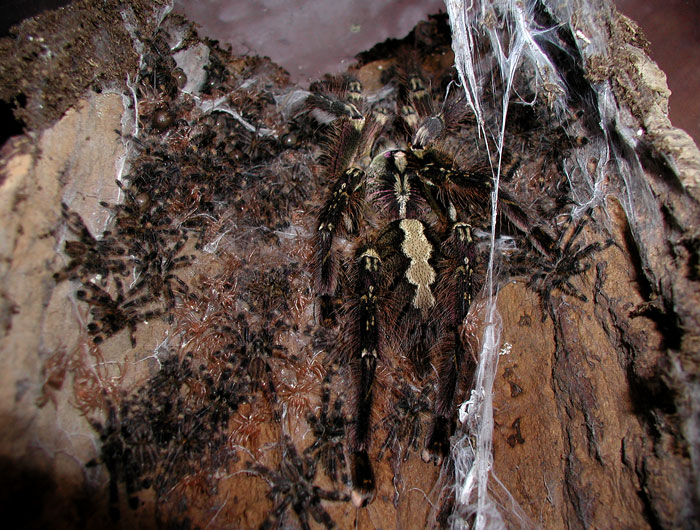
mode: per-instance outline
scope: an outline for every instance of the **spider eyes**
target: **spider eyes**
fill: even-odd
[[[295,148],[298,144],[298,140],[297,136],[292,131],[281,136],[280,141],[281,145],[285,148]]]

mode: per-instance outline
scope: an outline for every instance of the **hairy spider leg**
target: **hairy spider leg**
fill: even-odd
[[[316,265],[316,292],[322,296],[332,296],[337,288],[338,258],[333,248],[334,237],[345,233],[356,224],[360,213],[364,193],[363,188],[365,177],[365,172],[355,166],[344,171],[333,187],[331,195],[323,207],[319,215],[319,223],[314,240],[314,261]]]
[[[432,292],[437,275],[432,263],[435,247],[426,224],[416,219],[398,219],[383,229],[373,243],[358,248],[356,263],[355,307],[350,311],[350,360],[353,395],[350,412],[355,421],[349,425],[348,442],[351,454],[352,500],[358,508],[372,501],[375,493],[373,472],[368,456],[373,383],[377,360],[381,354],[382,336],[394,331],[390,329],[382,329],[387,316],[379,313],[381,303],[395,284],[399,284],[397,292],[409,295],[408,310],[420,315],[425,322],[437,302]],[[390,280],[393,285],[385,285],[385,279]]]
[[[343,400],[339,397],[335,400],[331,411],[330,409],[332,372],[329,371],[322,381],[321,407],[318,417],[312,412],[307,413],[307,420],[316,438],[313,443],[304,450],[304,456],[310,456],[318,460],[333,483],[337,482],[339,473],[343,484],[347,483],[346,463],[342,441],[345,435],[345,418],[342,413]]]
[[[476,246],[472,236],[472,228],[468,223],[458,222],[453,224],[451,234],[443,246],[443,253],[447,258],[449,265],[443,269],[440,292],[444,307],[448,308],[446,315],[447,334],[439,346],[438,379],[437,393],[434,405],[433,418],[426,440],[422,458],[426,462],[432,461],[440,465],[449,452],[449,439],[452,429],[451,420],[453,416],[454,403],[459,379],[465,368],[465,362],[470,362],[470,357],[460,337],[459,329],[469,311],[473,295],[473,286],[474,266],[476,255]]]
[[[373,500],[375,487],[373,471],[369,461],[368,452],[372,398],[372,388],[380,346],[377,307],[379,289],[381,260],[377,251],[370,247],[363,250],[359,257],[357,276],[357,293],[361,293],[357,310],[355,330],[356,347],[351,362],[354,393],[352,403],[355,421],[350,425],[348,442],[351,453],[352,501],[358,508]]]
[[[332,298],[337,288],[338,266],[338,256],[333,247],[335,237],[357,231],[363,217],[365,201],[365,173],[360,167],[370,154],[376,139],[388,118],[383,112],[372,112],[366,119],[356,106],[363,107],[362,86],[357,80],[349,79],[345,87],[344,95],[348,102],[342,102],[332,95],[314,94],[308,98],[307,105],[312,107],[312,113],[317,109],[338,120],[330,133],[325,159],[326,173],[335,180],[331,192],[318,216],[319,222],[313,242],[316,293],[321,297],[322,316],[324,320],[332,315]]]

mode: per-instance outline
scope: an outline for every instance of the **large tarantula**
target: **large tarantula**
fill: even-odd
[[[437,367],[438,382],[422,459],[440,464],[448,452],[459,380],[473,365],[471,346],[462,340],[460,331],[481,282],[475,228],[487,229],[490,221],[490,195],[493,187],[490,160],[485,156],[470,159],[458,137],[468,128],[464,101],[452,95],[436,105],[420,71],[403,71],[396,98],[396,117],[391,122],[385,107],[365,103],[358,80],[346,79],[342,90],[324,90],[334,83],[320,84],[308,101],[311,113],[333,121],[326,172],[333,181],[331,192],[320,211],[313,243],[315,286],[324,325],[339,320],[341,327],[339,354],[349,369],[350,383],[348,439],[352,480],[352,500],[359,508],[374,498],[375,482],[369,456],[373,386],[377,364],[390,348],[411,361],[420,376],[427,371],[432,357]],[[499,189],[500,229],[520,238],[525,245],[546,256],[555,249],[556,242],[546,229],[540,227],[505,189]],[[355,237],[353,257],[344,262],[340,242],[343,237]],[[518,160],[506,160],[513,173]]]

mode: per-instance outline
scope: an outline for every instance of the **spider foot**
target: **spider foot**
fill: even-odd
[[[366,451],[358,451],[352,453],[351,458],[352,484],[351,499],[354,505],[358,508],[365,506],[373,501],[375,496],[375,482],[372,467],[368,455]]]
[[[427,463],[431,461],[439,466],[447,456],[450,448],[449,437],[450,436],[448,419],[443,416],[435,416],[431,430],[426,440],[425,447],[422,453],[422,460]]]

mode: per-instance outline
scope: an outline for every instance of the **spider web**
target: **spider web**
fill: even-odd
[[[456,508],[452,523],[452,528],[467,528],[473,516],[474,529],[493,528],[506,528],[506,519],[514,519],[521,528],[532,526],[507,490],[493,474],[493,385],[498,363],[498,351],[502,328],[501,319],[497,309],[494,282],[496,250],[496,229],[498,196],[508,104],[516,71],[524,57],[529,57],[538,66],[549,63],[534,44],[533,29],[527,21],[531,19],[523,5],[512,1],[473,1],[468,4],[461,0],[445,0],[452,29],[456,68],[466,96],[467,103],[476,116],[481,142],[492,161],[490,139],[497,150],[497,164],[491,168],[494,183],[492,195],[490,248],[486,282],[486,322],[475,380],[475,386],[469,400],[460,407],[460,419],[472,437],[461,435],[452,446],[452,455],[455,466],[455,488]],[[478,52],[481,39],[487,41],[496,63],[494,68],[485,65]],[[495,89],[492,98],[486,98],[482,89],[487,84],[504,86],[499,100]],[[500,486],[498,496],[510,501],[507,509],[497,498],[489,481]],[[497,125],[496,129],[488,125],[485,117],[486,113],[495,113],[496,119],[488,121]],[[499,17],[500,24],[486,24],[486,17]],[[559,79],[553,79],[560,86]]]
[[[513,1],[474,1],[467,4],[460,0],[447,0],[446,4],[452,27],[456,66],[468,103],[476,117],[482,142],[486,150],[490,152],[490,138],[497,149],[497,164],[492,168],[493,180],[491,230],[489,260],[486,279],[486,320],[474,389],[469,400],[460,407],[460,419],[473,438],[463,435],[458,438],[452,449],[455,466],[455,480],[456,512],[460,516],[453,519],[453,528],[464,528],[468,526],[467,520],[474,516],[474,528],[505,528],[507,516],[502,512],[509,511],[521,528],[532,526],[519,508],[510,494],[492,473],[493,415],[493,385],[498,363],[498,350],[502,328],[501,319],[496,306],[496,295],[494,287],[494,266],[496,255],[496,228],[498,196],[508,104],[517,68],[526,57],[532,60],[539,74],[549,62],[535,44],[533,35],[537,30],[531,26],[528,8]],[[489,69],[480,58],[478,50],[481,39],[485,40],[492,51],[495,67]],[[488,102],[481,89],[486,83],[503,86],[499,102],[496,90]],[[509,501],[510,509],[504,507],[489,488],[489,477],[498,485],[501,495]],[[497,126],[495,130],[487,125],[485,113],[495,112]],[[559,78],[549,80],[561,87]],[[486,23],[486,17],[492,18],[491,24]],[[500,22],[493,25],[493,16]]]
[[[537,526],[523,512],[507,489],[493,473],[493,388],[498,362],[502,323],[497,309],[495,280],[498,251],[496,228],[499,183],[509,100],[515,96],[520,104],[535,104],[520,99],[514,87],[515,74],[527,68],[536,97],[547,96],[553,115],[561,117],[565,114],[570,94],[566,81],[543,47],[543,43],[556,44],[553,37],[559,25],[568,24],[580,54],[605,53],[606,35],[587,35],[573,30],[572,15],[591,23],[585,26],[595,28],[596,7],[584,2],[568,3],[563,7],[544,0],[445,0],[452,30],[455,64],[467,103],[477,119],[480,143],[491,158],[493,182],[490,250],[485,289],[487,300],[481,352],[471,396],[460,408],[461,433],[453,439],[452,454],[455,470],[455,509],[452,519],[452,528],[498,529],[507,527],[532,528]],[[618,111],[609,83],[594,87],[591,105],[598,114],[598,122],[588,144],[577,149],[565,160],[563,169],[570,183],[573,221],[597,206],[603,206],[604,197],[612,193],[620,198],[638,243],[643,248],[637,219],[654,217],[653,200],[634,149],[639,133],[620,125]],[[535,9],[543,7],[559,20],[547,28],[535,24]],[[613,188],[605,177],[613,167],[623,181]],[[593,172],[588,169],[585,162],[593,157],[600,162]]]

